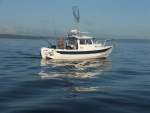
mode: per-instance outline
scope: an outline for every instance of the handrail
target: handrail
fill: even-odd
[[[107,41],[111,41],[113,46],[114,44],[114,40],[112,39],[103,39],[105,40],[100,40],[96,41],[96,44],[103,41],[105,42],[102,44],[104,48],[105,44],[106,46]]]
[[[67,35],[70,36],[90,36],[90,32],[82,32],[76,31],[78,32],[71,32]]]

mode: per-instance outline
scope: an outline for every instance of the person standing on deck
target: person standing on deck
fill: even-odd
[[[60,37],[57,43],[58,47],[58,49],[64,49],[64,44],[63,39],[64,38]]]

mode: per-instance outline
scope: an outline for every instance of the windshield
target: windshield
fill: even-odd
[[[76,44],[77,43],[77,39],[75,38],[69,38],[68,40],[68,44]]]

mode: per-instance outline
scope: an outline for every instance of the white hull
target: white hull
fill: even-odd
[[[41,48],[41,57],[45,59],[85,59],[100,58],[106,58],[111,52],[114,46],[112,44],[111,46],[107,46],[100,48],[102,49],[92,50],[74,50],[60,49],[56,49],[44,47]]]

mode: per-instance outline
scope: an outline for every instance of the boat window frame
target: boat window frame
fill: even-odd
[[[85,39],[79,39],[80,46],[81,45],[85,45]]]
[[[82,45],[92,45],[93,44],[92,39],[85,39],[79,39],[79,44]],[[82,40],[82,44],[81,41],[81,40]],[[88,43],[88,41],[89,41],[89,42]]]

